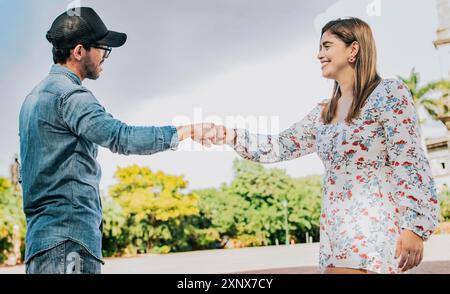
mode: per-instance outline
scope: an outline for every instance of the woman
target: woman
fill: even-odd
[[[228,130],[222,126],[216,126],[217,138],[227,138],[220,142],[230,144],[243,158],[262,163],[271,163],[294,159],[317,151],[325,166],[324,189],[320,231],[320,268],[325,273],[400,273],[419,265],[423,257],[423,241],[429,238],[438,222],[438,208],[435,184],[431,176],[429,164],[421,144],[419,121],[410,92],[401,81],[393,79],[382,80],[376,70],[376,47],[370,27],[358,18],[332,20],[323,28],[318,58],[322,65],[323,77],[335,80],[332,98],[319,103],[303,120],[276,136],[255,135],[240,129]]]

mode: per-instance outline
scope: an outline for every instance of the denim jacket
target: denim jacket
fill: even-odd
[[[53,64],[49,75],[31,91],[25,100],[20,111],[19,127],[22,189],[23,193],[23,204],[27,223],[25,263],[29,261],[34,255],[51,248],[69,239],[80,243],[97,259],[102,260],[101,246],[102,242],[102,210],[99,192],[99,183],[101,176],[101,170],[97,160],[98,145],[109,149],[113,152],[126,155],[133,154],[148,155],[170,149],[176,149],[179,143],[176,128],[172,126],[158,127],[144,127],[130,126],[114,118],[105,109],[90,91],[83,86],[79,77],[65,67]]]

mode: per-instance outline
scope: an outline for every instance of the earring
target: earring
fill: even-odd
[[[352,57],[348,59],[349,63],[354,63],[355,61],[355,57]]]

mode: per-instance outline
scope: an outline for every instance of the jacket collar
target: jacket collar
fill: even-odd
[[[80,85],[82,85],[82,82],[80,78],[74,73],[67,68],[59,64],[55,64],[51,66],[50,74],[62,74],[66,76],[74,83]]]

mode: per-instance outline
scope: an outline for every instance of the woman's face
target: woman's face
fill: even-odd
[[[347,67],[351,67],[351,63],[349,61],[352,51],[352,46],[347,46],[344,42],[334,35],[328,31],[323,34],[320,43],[320,49],[319,53],[317,57],[320,61],[322,69],[322,76],[328,79],[339,80],[339,76],[344,72]]]

